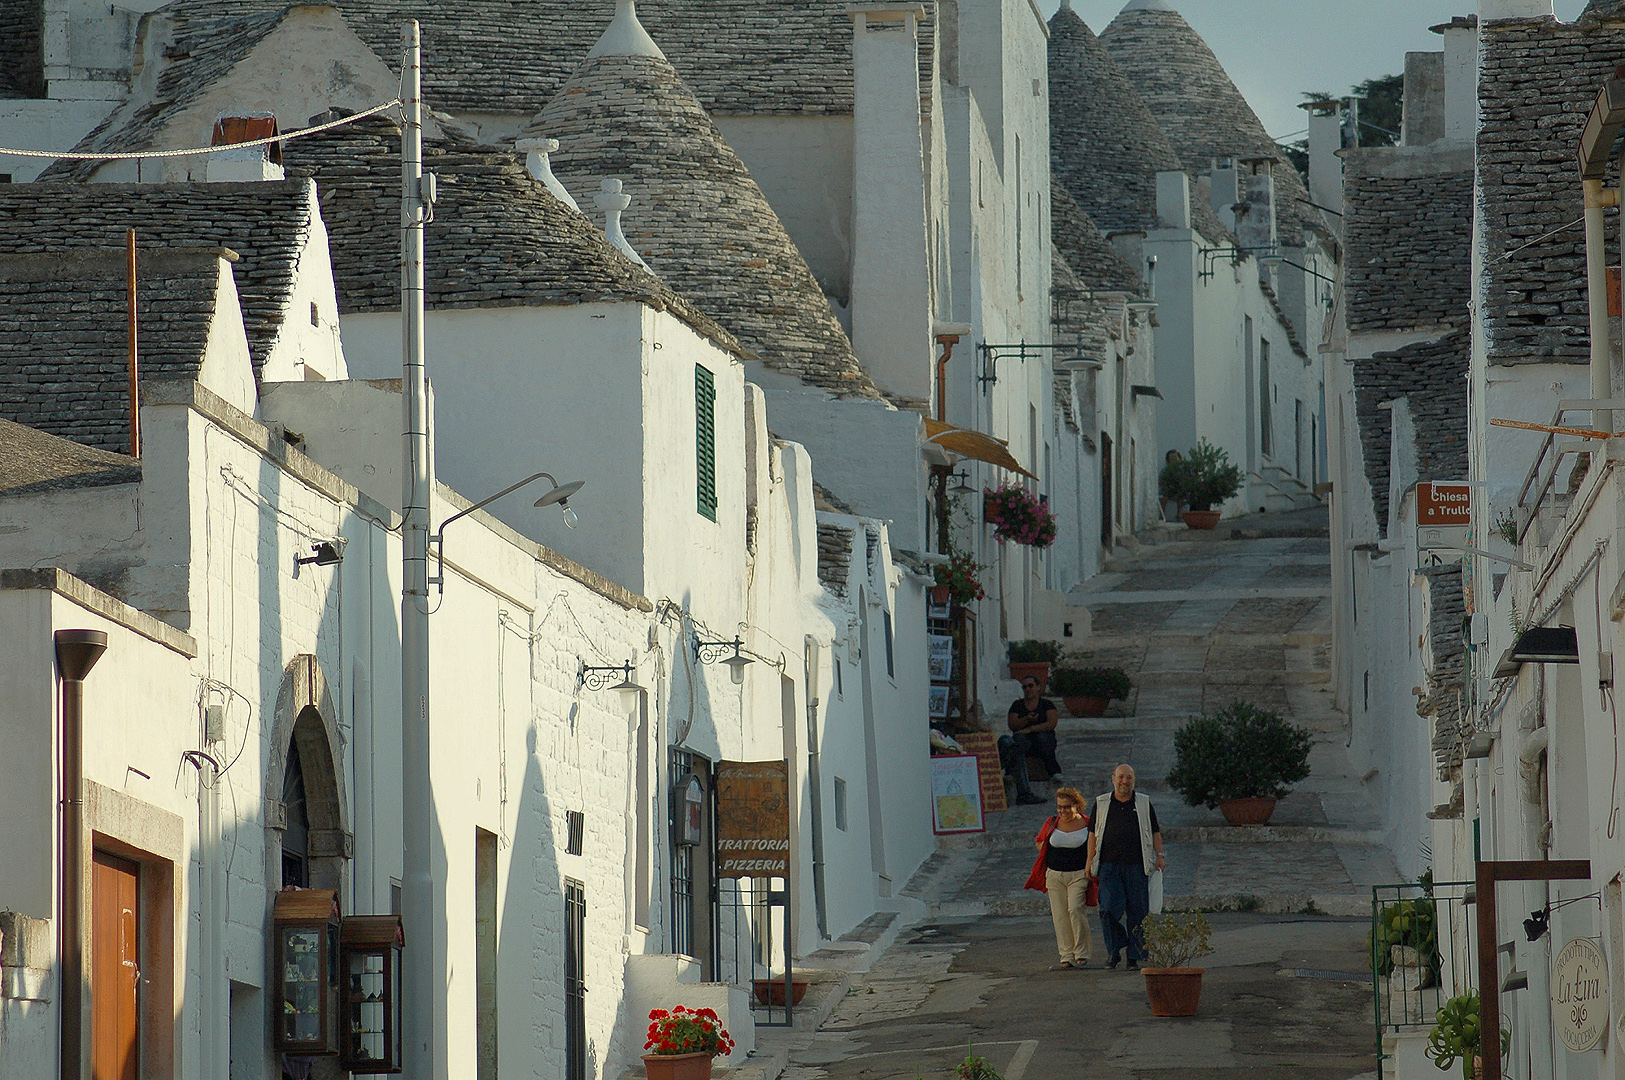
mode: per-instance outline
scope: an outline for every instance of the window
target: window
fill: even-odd
[[[1266,456],[1273,456],[1272,403],[1270,368],[1270,342],[1266,339],[1261,339],[1259,344],[1260,374],[1260,452]]]
[[[289,886],[309,887],[309,824],[306,807],[306,794],[302,765],[296,740],[290,743],[283,784],[283,800],[286,824],[283,832],[281,885],[285,888]]]
[[[584,848],[584,813],[580,811],[566,811],[567,854],[574,855],[582,855]]]
[[[703,366],[695,365],[697,501],[697,511],[713,522],[717,520],[717,501],[715,462],[715,425],[714,404],[716,396],[714,374]]]
[[[845,780],[839,777],[834,777],[834,819],[835,827],[841,831],[846,831],[848,826],[847,795],[847,784]]]
[[[584,884],[567,878],[564,884],[565,898],[565,1008],[566,1080],[588,1080],[585,1005],[585,917]]]
[[[843,674],[841,660],[835,656],[833,670],[835,689],[838,698],[844,698]]]

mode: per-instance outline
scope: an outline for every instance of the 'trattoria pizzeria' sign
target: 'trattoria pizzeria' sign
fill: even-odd
[[[1609,980],[1606,961],[1595,940],[1581,937],[1570,940],[1562,949],[1554,963],[1551,976],[1551,997],[1554,1028],[1567,1050],[1578,1053],[1589,1051],[1601,1045],[1609,1019]]]
[[[788,876],[790,849],[788,764],[784,761],[750,762],[717,762],[715,777],[717,828],[716,837],[717,877],[728,878]]]

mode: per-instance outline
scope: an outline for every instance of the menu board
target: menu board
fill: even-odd
[[[981,832],[985,828],[978,775],[978,760],[973,754],[958,755],[939,755],[931,757],[932,775],[932,798],[934,831],[939,834]]]

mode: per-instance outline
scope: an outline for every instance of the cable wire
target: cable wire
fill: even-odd
[[[0,155],[82,161],[140,160],[203,155],[293,140],[343,126],[401,105],[401,99],[397,98],[345,117],[318,125],[249,141],[201,147],[157,151],[84,153],[29,150],[0,147]]]

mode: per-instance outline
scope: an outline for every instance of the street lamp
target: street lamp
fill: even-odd
[[[538,507],[556,504],[561,506],[567,527],[574,528],[577,522],[577,517],[566,501],[584,486],[585,480],[579,480],[560,485],[550,473],[538,472],[476,503],[446,519],[438,532],[430,538],[430,543],[436,545],[436,563],[440,573],[428,579],[428,583],[436,586],[439,593],[443,595],[444,587],[443,551],[445,530],[453,522],[538,479],[546,478],[553,488],[533,504]]]

